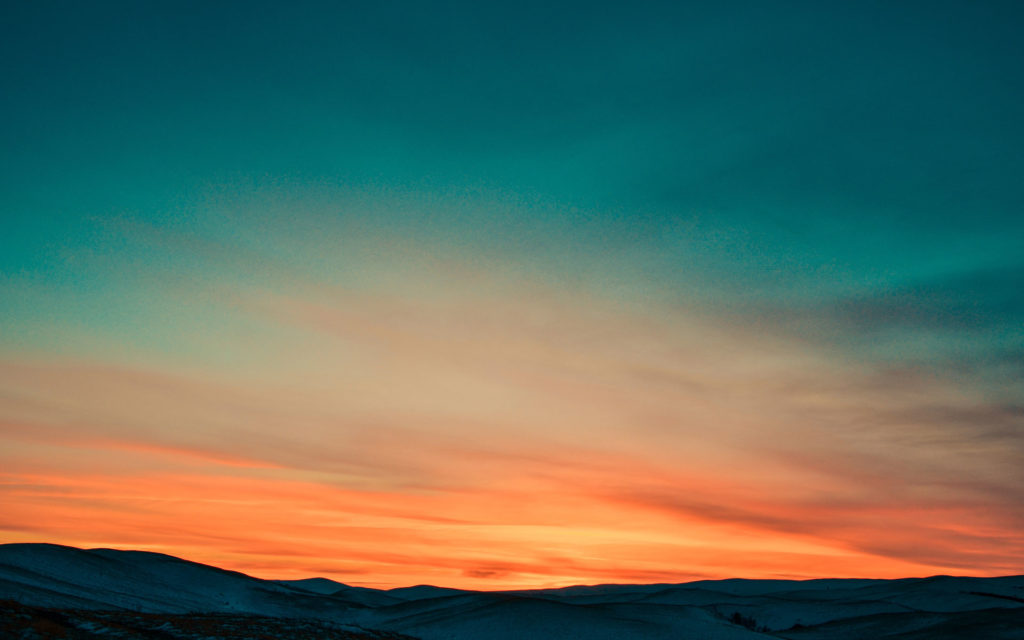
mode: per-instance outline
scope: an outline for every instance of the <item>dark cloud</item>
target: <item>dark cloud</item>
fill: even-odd
[[[958,406],[936,402],[906,409],[892,410],[879,413],[879,419],[894,425],[926,426],[929,434],[944,434],[958,444],[988,441],[1010,446],[1014,445],[1024,451],[1024,406],[1012,404],[1006,405],[992,405]]]
[[[969,270],[944,276],[903,282],[850,296],[798,301],[781,297],[768,302],[750,302],[736,309],[736,315],[765,332],[827,348],[868,366],[875,372],[857,388],[861,391],[890,390],[901,393],[925,392],[934,380],[943,380],[984,398],[993,406],[971,410],[979,415],[969,416],[958,409],[933,407],[928,417],[922,408],[920,417],[940,423],[965,422],[1006,425],[1018,407],[1024,406],[1024,294],[1024,264],[1016,263],[1004,267]],[[810,389],[822,384],[814,380],[795,380],[792,385]]]
[[[846,297],[817,299],[812,302],[799,302],[783,299],[770,303],[753,303],[739,310],[756,319],[767,328],[774,327],[776,331],[843,344],[877,340],[880,334],[893,331],[936,333],[964,338],[981,337],[987,333],[999,332],[999,343],[979,345],[980,353],[973,357],[974,365],[994,365],[1024,367],[1024,298],[1024,264],[1016,264],[1005,267],[971,270],[945,276],[901,283]]]
[[[877,496],[859,501],[784,502],[780,497],[765,497],[762,504],[729,504],[708,499],[647,492],[634,492],[616,497],[689,519],[695,517],[722,524],[741,526],[755,535],[757,530],[807,535],[870,554],[927,564],[975,570],[981,566],[996,566],[1009,572],[1024,562],[1024,544],[1005,535],[984,532],[984,528],[959,530],[927,519],[940,511],[955,513],[967,506],[984,511],[985,503],[943,504],[926,505],[903,497],[877,501]],[[905,516],[909,513],[922,513],[920,521]],[[965,527],[976,523],[965,520]]]
[[[977,270],[952,276],[913,283],[843,300],[821,310],[834,320],[859,330],[869,332],[894,328],[904,328],[918,330],[944,330],[977,331],[1001,327],[1013,323],[1020,325],[1024,318],[1024,265],[1013,265],[1005,268]]]
[[[509,575],[508,571],[500,569],[467,569],[462,572],[464,576],[472,578],[487,579],[496,578],[503,578]]]

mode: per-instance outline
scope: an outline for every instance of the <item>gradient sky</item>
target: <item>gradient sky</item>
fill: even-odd
[[[1024,573],[1024,13],[1020,2],[513,2],[38,2],[4,3],[0,21],[0,539],[157,550],[266,577],[324,577],[381,588],[421,583],[478,588],[722,578]]]

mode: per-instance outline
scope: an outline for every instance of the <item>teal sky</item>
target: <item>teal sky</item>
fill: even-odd
[[[1024,102],[1024,8],[1019,2],[323,2],[43,2],[7,3],[0,13],[0,325],[0,359],[12,366],[90,366],[281,385],[321,385],[328,370],[345,379],[368,366],[366,388],[383,392],[411,366],[430,368],[420,340],[463,348],[461,328],[488,344],[466,358],[538,362],[520,354],[566,349],[565,370],[596,377],[583,355],[618,339],[649,366],[670,366],[688,352],[664,335],[699,335],[704,326],[720,331],[717,363],[744,371],[710,374],[708,385],[739,383],[769,360],[784,408],[768,410],[780,421],[808,398],[813,360],[836,374],[821,384],[853,406],[900,406],[881,417],[844,409],[838,428],[860,433],[860,418],[886,434],[864,469],[923,443],[951,456],[965,455],[948,480],[1007,510],[1024,498]],[[6,415],[95,426],[80,408],[36,415],[23,406],[49,406],[45,390],[21,388],[14,373],[0,397]],[[412,344],[376,333],[380,326],[417,339]],[[148,434],[162,442],[180,439],[159,427]],[[213,446],[198,436],[181,436],[191,446]],[[1002,469],[981,481],[972,469]],[[410,401],[409,414],[436,410]]]
[[[305,209],[370,230],[504,256],[531,269],[632,295],[646,294],[719,308],[784,331],[796,325],[827,343],[867,350],[880,343],[914,358],[1019,359],[1024,241],[1022,82],[1021,12],[1015,3],[772,3],[481,4],[477,3],[248,3],[197,3],[193,6],[42,2],[5,9],[2,195],[5,287],[46,289],[53,297],[28,301],[7,294],[7,322],[17,325],[42,311],[55,321],[117,323],[119,314],[91,319],[63,300],[123,287],[121,268],[205,268],[190,257],[133,246],[113,219],[232,242],[255,242],[270,250]],[[70,257],[105,255],[109,270],[76,269]]]

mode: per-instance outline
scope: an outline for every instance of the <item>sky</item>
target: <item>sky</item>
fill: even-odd
[[[0,20],[0,540],[154,550],[269,578],[325,577],[374,588],[430,584],[478,589],[726,578],[890,577],[1024,574],[1024,50],[1024,9],[1018,2],[260,2],[40,2],[3,3]]]

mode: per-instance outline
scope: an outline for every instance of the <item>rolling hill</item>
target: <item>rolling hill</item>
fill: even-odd
[[[593,640],[672,639],[740,640],[775,637],[796,640],[872,638],[986,638],[994,640],[1024,639],[1024,576],[981,578],[940,576],[897,580],[730,580],[651,585],[606,585],[500,592],[476,592],[424,585],[388,590],[355,587],[323,578],[285,581],[266,580],[158,553],[104,549],[87,550],[48,544],[0,544],[0,630],[5,638],[219,638],[268,637],[345,639],[498,640],[567,639]]]

